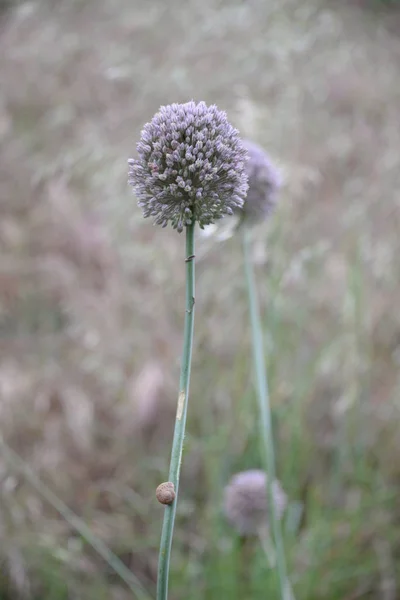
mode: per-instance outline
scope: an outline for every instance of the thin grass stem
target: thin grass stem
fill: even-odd
[[[195,223],[186,227],[186,308],[184,328],[184,336],[178,401],[169,472],[169,481],[174,484],[176,496],[172,504],[165,507],[165,511],[160,545],[157,588],[157,600],[167,600],[168,594],[168,584],[171,550],[177,504],[182,454],[185,431],[189,391],[194,325],[195,299],[195,256],[194,231]]]
[[[44,483],[15,451],[9,447],[0,435],[0,445],[6,458],[15,469],[23,473],[26,479],[30,484],[65,520],[105,561],[123,581],[138,600],[150,600],[151,596],[148,594],[139,580],[111,550],[103,541],[93,534],[87,524],[79,517],[49,488]]]
[[[268,476],[267,481],[268,507],[276,553],[276,563],[279,580],[281,600],[294,600],[288,578],[281,526],[273,496],[273,483],[276,478],[275,459],[270,401],[266,372],[266,365],[262,327],[253,263],[251,256],[251,234],[249,229],[245,227],[242,235],[245,273],[248,295],[252,339],[255,381],[256,385],[260,419],[260,428],[264,465]]]

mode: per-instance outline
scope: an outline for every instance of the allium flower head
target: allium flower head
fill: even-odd
[[[249,187],[246,200],[242,210],[242,221],[250,224],[254,224],[267,218],[271,213],[275,207],[277,202],[277,194],[281,185],[281,177],[278,171],[272,163],[266,152],[258,145],[245,139],[244,144],[249,155],[249,159],[246,166]]]
[[[237,131],[229,123],[225,113],[218,110],[215,105],[207,106],[203,101],[197,104],[192,101],[187,103],[162,106],[152,120],[144,126],[137,148],[139,159],[129,159],[129,182],[133,187],[145,217],[154,216],[156,224],[166,226],[169,222],[180,232],[194,220],[198,222],[201,228],[224,216],[233,214],[234,210],[242,207],[247,191],[247,175],[245,169],[247,153]]]
[[[224,497],[224,511],[227,518],[238,531],[242,535],[254,535],[259,533],[269,527],[269,512],[267,498],[267,476],[265,472],[261,470],[249,470],[235,474],[225,488]],[[284,512],[287,502],[287,497],[279,482],[275,480],[272,485],[272,489],[277,516],[280,520]]]

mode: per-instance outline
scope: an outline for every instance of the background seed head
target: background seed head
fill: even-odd
[[[138,204],[143,210],[144,217],[154,216],[156,224],[165,226],[170,222],[180,233],[185,226],[197,221],[201,228],[226,215],[230,215],[242,207],[248,189],[246,168],[247,152],[237,130],[230,125],[225,114],[214,105],[208,106],[203,102],[192,102],[162,106],[150,122],[144,126],[137,147],[139,158],[129,160],[129,181],[138,199]]]
[[[247,224],[255,224],[261,220],[265,220],[272,212],[276,205],[278,192],[281,186],[281,177],[278,170],[272,163],[268,155],[262,147],[248,140],[244,140],[244,144],[249,155],[249,159],[246,165],[249,186],[246,200],[241,211],[242,221]]]
[[[267,497],[267,476],[265,472],[261,470],[247,470],[239,473],[233,476],[229,483],[225,488],[224,495],[224,511],[227,518],[241,535],[255,535],[264,529],[269,527],[269,513]],[[277,516],[280,520],[287,505],[287,497],[279,482],[275,480],[272,485],[273,495]]]

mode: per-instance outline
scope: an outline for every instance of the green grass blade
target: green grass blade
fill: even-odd
[[[128,587],[138,600],[150,600],[151,596],[148,594],[139,580],[111,550],[103,541],[93,534],[87,524],[79,517],[49,488],[44,483],[18,454],[8,446],[0,435],[0,444],[5,456],[14,468],[23,474],[26,479],[30,484],[65,520],[107,563]]]

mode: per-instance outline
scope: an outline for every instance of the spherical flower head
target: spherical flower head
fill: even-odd
[[[280,173],[273,164],[264,149],[258,145],[248,140],[244,140],[244,144],[249,155],[249,159],[246,165],[246,169],[248,176],[248,183],[249,187],[246,200],[241,213],[242,221],[247,224],[253,225],[265,219],[271,214],[275,207],[277,202],[277,195],[282,183]]]
[[[152,120],[144,126],[137,148],[139,159],[129,159],[129,182],[133,187],[145,217],[155,217],[155,223],[165,226],[169,223],[180,232],[194,221],[198,222],[201,228],[226,215],[230,215],[243,206],[248,187],[245,166],[247,159],[247,153],[236,129],[231,126],[225,114],[214,105],[208,107],[203,101],[197,104],[192,101],[187,103],[162,106]]]
[[[267,476],[265,472],[261,470],[249,470],[235,474],[225,488],[224,495],[224,511],[227,518],[241,535],[255,535],[269,528],[269,510],[267,496]],[[272,484],[272,491],[277,517],[281,519],[287,504],[287,497],[279,482],[275,480]]]

